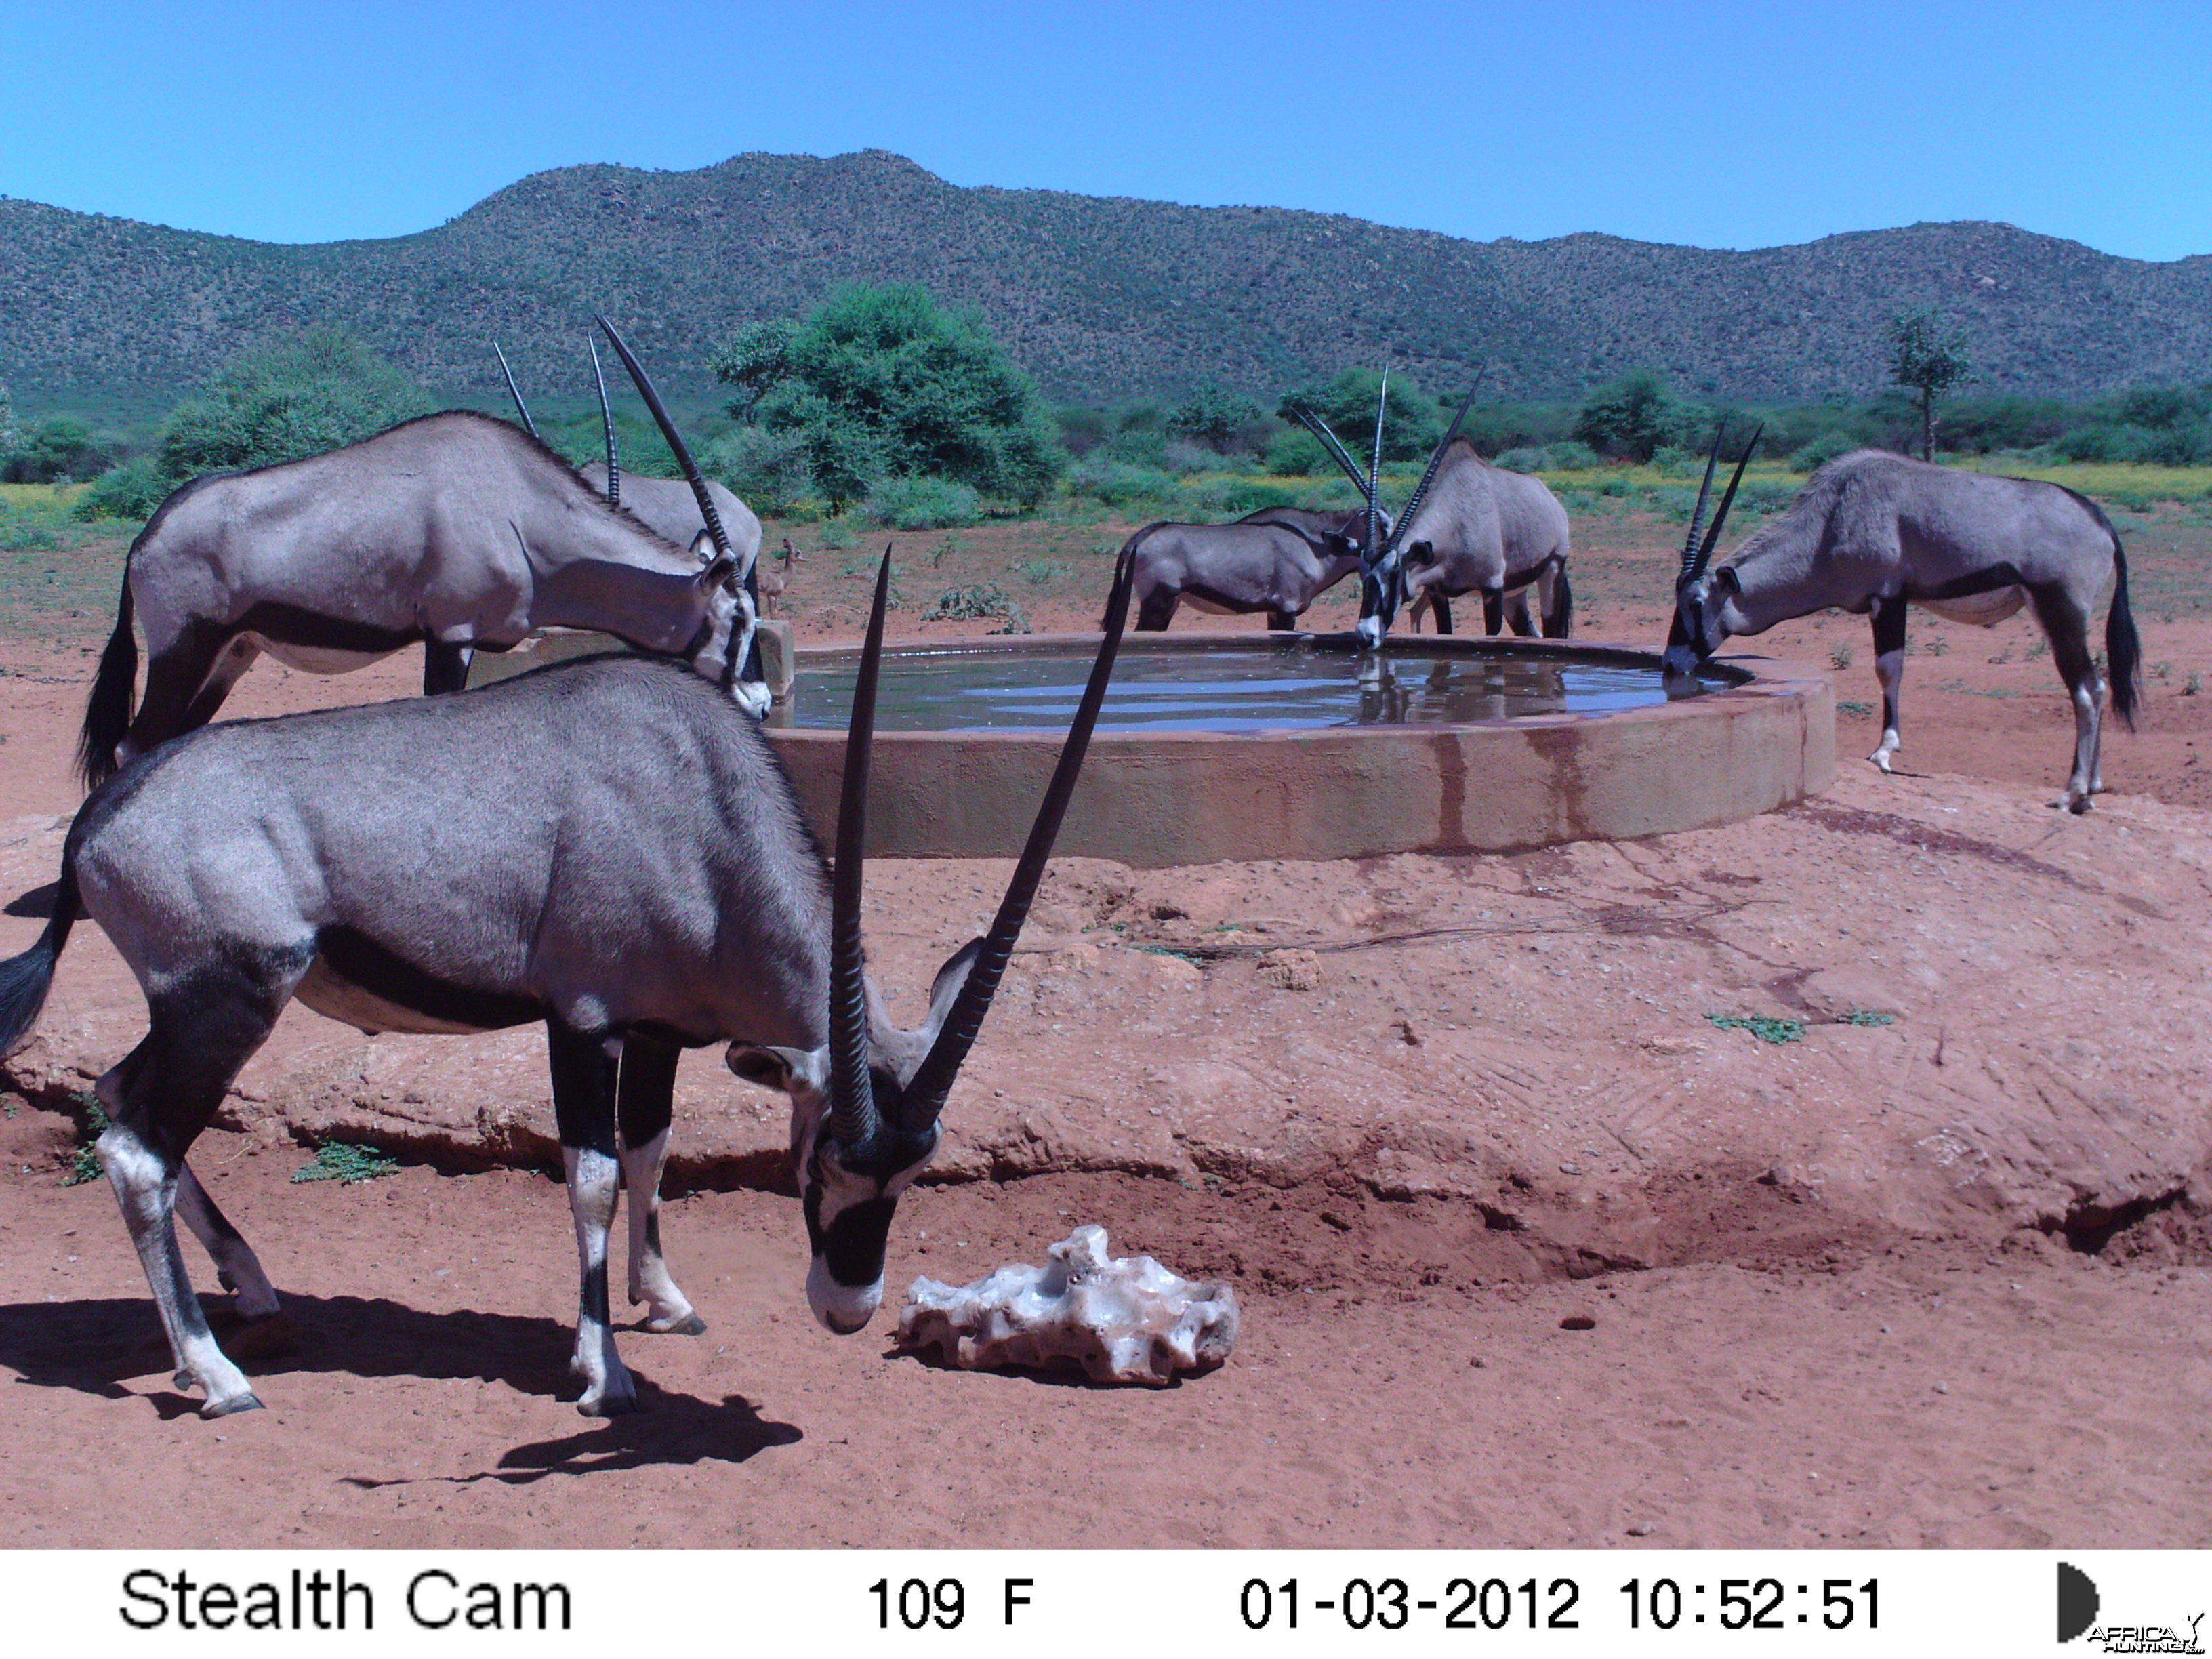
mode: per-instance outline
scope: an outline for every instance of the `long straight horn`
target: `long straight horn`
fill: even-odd
[[[1727,422],[1723,422],[1715,433],[1699,493],[1685,541],[1678,577],[1678,586],[1692,580],[1697,559],[1697,548]]]
[[[1387,548],[1395,549],[1402,542],[1439,469],[1447,451],[1457,437],[1486,371],[1486,367],[1478,376],[1440,443],[1437,446],[1416,487],[1398,519]]]
[[[620,477],[616,434],[602,371],[595,343],[587,337],[602,412],[607,473],[606,498],[610,506],[620,506]]]
[[[710,492],[691,453],[642,368],[623,338],[604,316],[595,313],[593,317],[615,349],[689,482],[698,504],[703,522],[713,538],[718,555],[711,573],[717,582],[735,568],[737,562]]]
[[[1370,465],[1364,492],[1366,499],[1362,555],[1363,564],[1371,566],[1378,556],[1376,544],[1377,524],[1376,491],[1379,486],[1379,469],[1386,414],[1389,370],[1386,367],[1382,380]]]
[[[1104,697],[1127,616],[1135,573],[1134,561],[1125,553],[1115,575],[1104,618],[1104,637],[1025,847],[989,933],[980,940],[969,972],[927,1055],[908,1084],[902,1097],[902,1127],[916,1133],[934,1121],[981,1027],[1040,883],[1072,794]]]
[[[891,566],[891,546],[888,543],[878,574],[862,659],[856,678],[844,762],[832,886],[830,996],[831,1123],[834,1138],[845,1149],[857,1148],[874,1139],[878,1126],[871,1073],[861,923],[866,809],[875,708]]]
[[[1317,414],[1303,405],[1292,405],[1292,416],[1324,448],[1365,499],[1370,495],[1370,484],[1334,432]]]
[[[507,386],[525,427],[533,438],[538,438],[539,434],[498,343],[495,342],[495,351],[500,363]]]
[[[1687,579],[1693,580],[1706,568],[1748,463],[1763,433],[1763,422],[1744,450],[1714,517],[1712,524],[1704,538]]]

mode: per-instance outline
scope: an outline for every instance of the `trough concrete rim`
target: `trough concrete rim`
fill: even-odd
[[[1503,717],[1456,724],[1286,728],[1253,732],[1108,732],[1095,734],[1055,851],[1150,868],[1228,860],[1330,859],[1393,854],[1518,851],[1583,839],[1625,839],[1733,823],[1820,792],[1834,775],[1833,692],[1826,674],[1806,665],[1731,653],[1710,665],[1740,680],[1692,698],[1620,712]],[[1018,854],[1062,740],[1060,733],[956,731],[877,732],[872,766],[869,854],[886,857],[1010,857]],[[833,839],[845,735],[836,728],[766,727],[817,836]],[[1660,667],[1658,653],[1631,645],[1595,641],[1423,635],[1421,654],[1535,656]],[[1264,650],[1291,643],[1352,651],[1351,635],[1193,631],[1125,637],[1125,653],[1206,647]],[[1099,635],[993,636],[886,647],[894,656],[1096,651]],[[858,646],[802,647],[799,668],[854,658]]]

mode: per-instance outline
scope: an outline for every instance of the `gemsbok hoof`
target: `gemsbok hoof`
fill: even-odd
[[[578,1401],[576,1407],[580,1414],[591,1418],[611,1418],[635,1413],[641,1409],[634,1390],[616,1391],[611,1389],[595,1398],[588,1395]]]
[[[199,1414],[204,1419],[213,1419],[247,1412],[264,1409],[263,1403],[252,1393],[249,1392],[219,1401],[210,1400],[203,1406]]]
[[[708,1328],[705,1321],[695,1311],[673,1318],[654,1318],[645,1321],[645,1329],[656,1334],[670,1334],[688,1336],[697,1336],[705,1334]]]

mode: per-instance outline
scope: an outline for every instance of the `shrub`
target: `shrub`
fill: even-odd
[[[770,432],[761,427],[748,427],[726,434],[705,447],[699,458],[702,471],[732,490],[757,512],[789,515],[814,487],[805,446],[799,434]]]
[[[1706,424],[1703,413],[1680,403],[1657,373],[1638,368],[1613,383],[1596,388],[1585,397],[1571,435],[1601,451],[1648,462],[1661,447],[1680,441],[1686,447],[1695,441],[1697,429]]]
[[[1552,463],[1548,450],[1543,447],[1521,447],[1505,451],[1494,458],[1493,465],[1503,469],[1522,473],[1532,474],[1550,468]]]
[[[157,453],[161,471],[179,481],[208,471],[270,465],[342,447],[431,408],[422,389],[364,344],[336,329],[319,329],[237,357],[194,397],[174,408],[163,428]]]
[[[1371,454],[1382,374],[1374,369],[1347,369],[1326,383],[1294,391],[1286,396],[1277,410],[1287,421],[1294,406],[1303,405],[1321,416],[1363,466]],[[1386,460],[1424,462],[1443,434],[1446,423],[1434,399],[1425,395],[1407,376],[1392,376],[1383,429],[1382,454]]]
[[[719,353],[714,365],[725,380],[749,373],[769,386],[757,400],[759,421],[773,433],[796,434],[805,445],[815,483],[836,507],[862,497],[882,478],[936,477],[1034,507],[1066,468],[1067,459],[1030,379],[1012,362],[975,312],[946,310],[921,284],[851,285],[841,289],[791,331],[779,359],[761,367],[769,343],[757,325]]]
[[[1162,463],[1165,469],[1178,475],[1218,471],[1224,465],[1224,458],[1218,453],[1182,437],[1170,439],[1163,449]]]
[[[1850,432],[1838,428],[1823,434],[1809,441],[1789,458],[1788,465],[1793,471],[1808,474],[1826,462],[1862,446]]]
[[[2121,459],[2123,446],[2120,429],[2108,423],[2097,422],[2071,427],[2057,439],[2052,447],[2066,460],[2076,462],[2107,462]]]
[[[889,477],[877,483],[867,496],[867,512],[880,523],[893,529],[913,530],[955,527],[975,524],[981,514],[977,491],[966,484],[938,477]]]
[[[16,433],[12,445],[0,461],[0,482],[48,484],[94,479],[110,466],[113,459],[87,423],[73,417],[59,416],[44,421],[33,429]]]
[[[166,476],[152,456],[141,456],[109,470],[96,479],[71,505],[72,515],[81,520],[143,520],[148,519],[173,489],[175,482]]]
[[[1169,417],[1169,429],[1218,451],[1227,448],[1244,429],[1264,418],[1261,405],[1249,398],[1209,384],[1201,387]]]
[[[1268,441],[1262,460],[1267,471],[1279,476],[1325,476],[1334,471],[1334,464],[1319,441],[1302,428],[1292,426],[1278,432]]]

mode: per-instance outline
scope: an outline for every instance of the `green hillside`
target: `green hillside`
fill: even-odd
[[[688,173],[587,165],[531,175],[436,229],[386,240],[285,246],[184,231],[0,199],[0,374],[24,406],[151,407],[201,379],[243,345],[294,327],[337,322],[445,392],[489,400],[499,389],[489,342],[500,338],[531,390],[580,395],[588,310],[604,307],[687,400],[706,396],[705,354],[742,323],[805,309],[842,280],[921,280],[950,301],[975,306],[1051,395],[1096,403],[1214,381],[1263,392],[1389,355],[1441,392],[1491,364],[1486,397],[1566,398],[1632,365],[1657,367],[1686,391],[1777,402],[1869,393],[1886,378],[1883,323],[1903,304],[1933,301],[1967,328],[1983,392],[2020,391],[2080,398],[2144,382],[2194,383],[2212,375],[2212,257],[2145,264],[1996,223],[1961,222],[1839,235],[1796,246],[1729,253],[1585,234],[1541,242],[1475,242],[1316,214],[953,186],[890,153],[826,158],[749,155]]]

